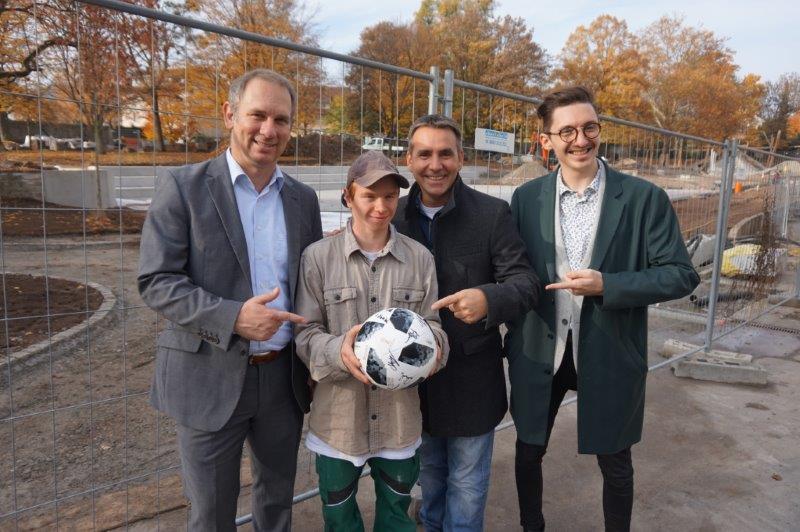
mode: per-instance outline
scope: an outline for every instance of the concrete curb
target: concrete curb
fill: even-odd
[[[87,327],[91,327],[109,323],[113,320],[115,315],[112,311],[117,307],[117,298],[110,289],[97,283],[68,278],[49,276],[53,278],[74,282],[89,286],[99,291],[103,297],[103,301],[98,309],[94,311],[88,319],[68,329],[59,332],[47,339],[10,354],[0,360],[0,370],[5,370],[9,364],[23,362],[27,365],[37,364],[36,357],[43,354],[54,353],[73,341],[81,334],[86,332]]]
[[[760,365],[753,361],[752,355],[716,349],[712,349],[707,353],[699,352],[671,364],[673,372],[676,377],[686,377],[698,380],[726,383],[735,383],[762,386],[768,384],[768,372]],[[673,339],[667,339],[658,353],[665,358],[671,358],[677,355],[697,350],[701,347],[684,341]]]
[[[760,365],[752,361],[752,356],[736,353],[716,352],[712,350],[707,354],[697,354],[679,361],[672,365],[673,372],[676,377],[681,377],[704,381],[709,381],[732,384],[745,384],[759,386],[764,386],[768,384],[768,372]]]
[[[745,237],[752,236],[753,231],[751,225],[754,225],[756,221],[763,218],[763,213],[758,213],[741,220],[732,227],[728,233],[728,239],[732,240],[732,245],[736,245],[737,241],[740,237],[739,233],[746,229],[751,231],[741,237]],[[759,221],[759,225],[764,222]]]

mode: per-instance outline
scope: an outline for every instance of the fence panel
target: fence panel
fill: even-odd
[[[798,264],[800,228],[798,224],[800,162],[760,150],[738,147],[731,170],[729,211],[725,234],[726,240],[720,267],[720,277],[713,336],[718,338],[745,324],[782,328],[786,327],[761,318],[766,312],[796,295],[798,287]]]
[[[691,296],[651,306],[649,332],[651,352],[659,352],[667,340],[678,340],[688,347],[679,353],[672,347],[671,354],[688,354],[693,346],[702,346],[708,320],[708,297],[713,269],[717,219],[720,214],[720,188],[722,180],[724,147],[722,143],[602,116],[602,128],[599,155],[612,168],[648,181],[664,189],[671,199],[693,262],[703,281]],[[512,94],[456,80],[453,110],[453,118],[462,125],[467,165],[461,175],[467,183],[484,192],[509,200],[517,187],[555,169],[557,162],[553,153],[548,153],[539,142],[540,132],[535,110],[540,100]],[[514,134],[514,154],[504,154],[485,152],[475,148],[475,128],[488,128]],[[738,221],[743,215],[738,210],[730,216]]]
[[[187,508],[182,494],[174,421],[150,409],[147,395],[152,374],[156,338],[165,322],[141,302],[136,285],[139,234],[157,179],[172,167],[208,159],[228,147],[222,112],[229,82],[247,69],[266,66],[283,74],[296,85],[298,102],[293,138],[280,162],[283,169],[318,191],[325,230],[342,226],[348,216],[338,200],[351,162],[365,149],[379,149],[392,157],[406,176],[407,132],[414,119],[428,112],[433,75],[333,53],[111,0],[37,4],[29,17],[21,17],[9,31],[24,37],[32,50],[51,36],[69,44],[43,48],[37,59],[42,68],[10,88],[0,85],[4,105],[13,111],[14,121],[0,114],[0,125],[11,150],[0,154],[0,255],[3,288],[0,366],[0,466],[0,528],[110,528],[133,525],[185,529]],[[701,346],[707,333],[721,335],[756,319],[775,302],[797,294],[798,218],[800,211],[800,162],[741,147],[735,156],[720,143],[603,116],[601,155],[612,167],[659,185],[671,198],[703,283],[691,297],[651,307],[650,344],[653,353],[669,338]],[[540,149],[535,99],[457,80],[438,93],[464,132],[465,164],[461,176],[468,185],[508,201],[518,186],[551,170],[554,161]],[[500,154],[475,147],[477,127],[514,134],[512,153]],[[313,458],[302,446],[298,464],[298,500],[314,496]],[[722,272],[716,316],[708,316],[714,266]],[[725,179],[725,153],[735,160],[732,182]],[[250,481],[247,457],[241,469],[245,496]],[[714,258],[715,241],[726,249],[721,263]],[[720,193],[725,183],[731,183],[730,204]]]
[[[14,150],[2,153],[0,192],[3,299],[2,354],[0,378],[0,442],[4,449],[0,479],[0,528],[113,528],[138,523],[153,527],[186,528],[187,509],[181,486],[174,420],[153,411],[148,402],[156,338],[165,323],[140,300],[136,285],[139,233],[158,178],[175,166],[206,160],[228,147],[222,111],[230,80],[249,69],[266,66],[288,77],[299,94],[293,137],[280,163],[283,169],[318,191],[326,231],[342,226],[347,217],[339,200],[349,164],[365,149],[379,149],[404,165],[408,129],[415,118],[427,112],[430,74],[285,43],[259,35],[173,16],[118,2],[43,4],[14,31],[27,36],[32,48],[57,31],[64,31],[74,44],[44,48],[38,60],[48,66],[2,96],[16,119],[2,122]],[[312,494],[316,481],[311,454],[301,447],[296,490]],[[245,496],[251,480],[247,455],[241,470]]]

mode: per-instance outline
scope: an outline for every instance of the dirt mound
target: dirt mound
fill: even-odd
[[[511,185],[519,185],[550,172],[538,161],[524,163],[497,181],[496,184]]]

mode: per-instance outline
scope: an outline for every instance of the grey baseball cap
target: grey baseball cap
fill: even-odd
[[[364,187],[368,187],[376,183],[381,179],[388,176],[394,177],[396,181],[401,188],[409,188],[409,182],[404,176],[400,174],[396,167],[388,157],[378,151],[366,151],[355,160],[348,171],[345,189],[353,182]],[[347,206],[343,193],[341,199],[342,205]]]

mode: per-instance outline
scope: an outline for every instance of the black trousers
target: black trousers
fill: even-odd
[[[516,443],[515,472],[520,511],[521,523],[524,530],[544,530],[545,522],[542,510],[542,493],[543,489],[542,460],[545,454],[556,415],[567,390],[577,390],[577,376],[574,365],[570,335],[567,342],[562,364],[554,376],[550,400],[547,432],[545,445],[526,444],[518,439]],[[603,504],[605,528],[608,531],[629,531],[633,500],[633,471],[630,447],[613,454],[597,455],[597,459],[603,478]]]

